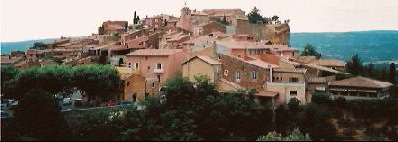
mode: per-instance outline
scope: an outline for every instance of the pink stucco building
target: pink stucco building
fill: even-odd
[[[159,82],[162,86],[166,81],[167,79],[171,78],[175,75],[182,72],[182,63],[188,59],[188,54],[181,49],[141,49],[128,54],[127,55],[127,65],[131,70],[135,70],[143,76],[147,78],[147,80],[153,80]]]

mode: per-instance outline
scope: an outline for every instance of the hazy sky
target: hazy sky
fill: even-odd
[[[103,21],[110,20],[127,20],[132,22],[135,9],[142,20],[146,15],[150,16],[157,15],[162,13],[176,16],[180,16],[180,10],[184,5],[184,0],[1,0],[1,20],[0,39],[3,41],[16,41],[43,38],[51,38],[63,36],[78,36],[89,35],[97,32],[97,28]],[[278,15],[282,20],[286,19],[290,19],[291,32],[334,32],[368,30],[398,30],[398,0],[187,0],[187,5],[192,9],[201,10],[207,8],[240,8],[248,13],[255,5],[259,8],[263,16],[267,16]]]

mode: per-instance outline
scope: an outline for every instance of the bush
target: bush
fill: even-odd
[[[355,129],[353,128],[347,128],[343,130],[343,134],[346,136],[352,136],[357,135],[357,133]]]

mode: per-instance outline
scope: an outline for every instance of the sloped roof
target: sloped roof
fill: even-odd
[[[315,64],[323,66],[345,66],[345,62],[343,61],[332,59],[318,59],[320,60],[316,60],[310,63]]]
[[[133,56],[131,55],[136,56],[166,56],[175,54],[179,52],[181,52],[184,50],[180,49],[142,49],[135,51],[128,54],[126,55],[129,56]]]
[[[296,73],[306,73],[307,69],[301,68],[275,68],[274,71],[277,72],[281,72]]]
[[[213,65],[220,64],[222,63],[218,61],[211,58],[207,56],[203,56],[197,55],[199,56],[195,56],[184,62],[183,64],[185,64],[193,59],[198,58],[202,60],[207,63]]]
[[[304,64],[304,66],[309,66],[307,67],[314,68],[320,70],[329,72],[334,73],[340,73],[340,72],[330,68],[314,64]]]
[[[261,90],[257,93],[253,95],[265,97],[275,97],[280,93],[277,92],[265,90]]]
[[[394,85],[388,82],[384,82],[376,80],[371,79],[369,78],[358,76],[359,77],[355,77],[338,81],[332,82],[328,85],[338,86],[355,87],[373,88],[385,88]]]

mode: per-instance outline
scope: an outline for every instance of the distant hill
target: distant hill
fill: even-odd
[[[48,43],[53,41],[53,39],[39,39],[37,40],[31,40],[16,42],[1,42],[1,54],[9,54],[13,51],[18,51],[16,50],[25,51],[31,47],[36,42],[41,42]]]
[[[291,33],[290,42],[291,46],[299,50],[303,50],[304,45],[308,43],[314,45],[317,49],[324,57],[329,58],[333,58],[342,60],[347,61],[353,55],[357,53],[364,62],[389,61],[398,61],[398,31],[361,31],[359,32],[338,32],[310,33]]]

